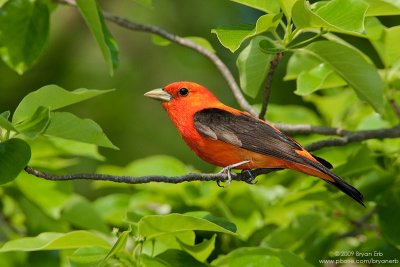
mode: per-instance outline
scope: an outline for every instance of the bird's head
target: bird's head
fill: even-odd
[[[203,108],[212,106],[220,103],[218,99],[206,88],[198,84],[191,82],[182,81],[172,83],[162,88],[151,90],[143,95],[160,101],[161,101],[164,107],[168,113],[173,112],[181,111],[183,109],[191,110],[195,112]]]

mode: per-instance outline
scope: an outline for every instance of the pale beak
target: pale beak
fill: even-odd
[[[169,102],[172,97],[172,96],[161,88],[158,88],[145,93],[144,96],[148,97],[164,102]]]

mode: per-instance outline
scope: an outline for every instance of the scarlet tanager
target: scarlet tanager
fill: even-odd
[[[201,85],[191,82],[182,81],[170,84],[161,89],[157,89],[147,92],[145,96],[162,101],[163,107],[186,143],[200,158],[214,165],[228,168],[228,175],[231,168],[246,170],[257,168],[285,168],[295,170],[309,175],[318,177],[335,186],[358,202],[363,205],[363,196],[359,191],[329,170],[333,166],[326,161],[309,153],[301,145],[272,125],[251,115],[228,106],[220,102],[211,92]]]

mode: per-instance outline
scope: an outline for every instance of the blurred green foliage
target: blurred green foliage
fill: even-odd
[[[256,186],[237,182],[222,190],[213,183],[152,184],[132,185],[95,181],[49,181],[36,178],[22,171],[26,164],[53,173],[92,172],[134,176],[153,175],[176,176],[198,171],[215,171],[215,167],[200,161],[184,144],[159,104],[142,98],[144,92],[178,80],[190,80],[205,85],[225,103],[237,106],[219,72],[207,59],[192,51],[145,33],[134,32],[104,21],[99,9],[139,22],[158,25],[179,36],[185,36],[219,55],[235,74],[250,102],[259,109],[269,62],[277,51],[285,54],[274,76],[272,95],[267,118],[273,122],[302,123],[340,127],[352,130],[376,129],[396,126],[399,120],[389,102],[400,102],[399,4],[388,0],[339,0],[308,2],[302,0],[276,1],[237,0],[233,1],[163,1],[159,0],[77,1],[78,9],[59,4],[49,0],[2,0],[0,4],[0,167],[0,233],[0,266],[325,266],[323,259],[337,265],[357,261],[357,266],[373,266],[383,262],[368,263],[363,259],[387,260],[387,266],[398,266],[400,258],[399,208],[400,180],[399,139],[371,140],[342,147],[320,149],[317,154],[333,163],[335,172],[357,187],[365,196],[367,208],[363,208],[318,179],[291,171],[284,171],[258,177]],[[318,135],[300,135],[295,137],[305,145],[322,138]]]

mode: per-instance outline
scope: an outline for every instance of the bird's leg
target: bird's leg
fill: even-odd
[[[226,172],[228,176],[228,181],[226,186],[221,186],[219,180],[217,180],[217,185],[220,187],[228,187],[231,183],[232,179],[231,172],[232,169],[239,166],[251,162],[248,160],[244,161],[243,161],[233,164],[232,164],[223,168],[219,173],[224,173]]]

